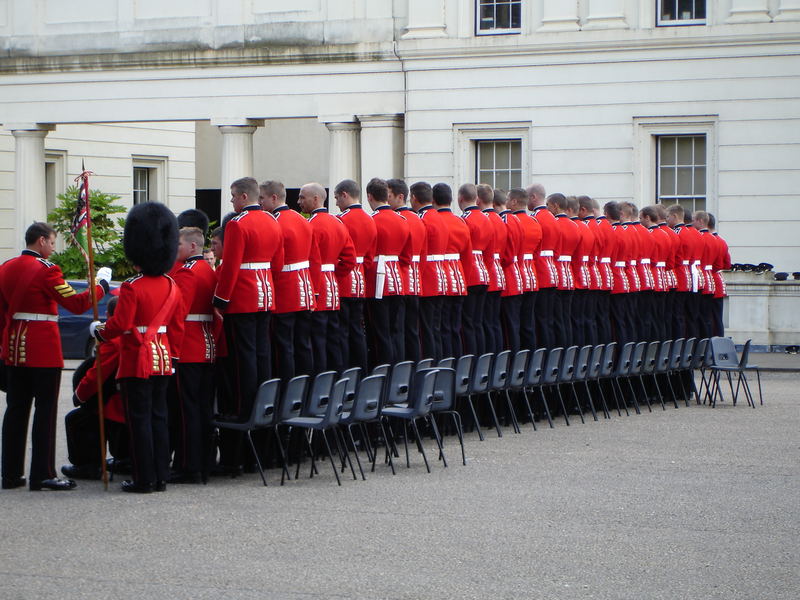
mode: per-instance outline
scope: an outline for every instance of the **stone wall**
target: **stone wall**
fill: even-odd
[[[756,351],[782,351],[787,346],[800,344],[800,280],[774,281],[774,273],[770,272],[760,274],[741,272],[725,273],[729,296],[726,301],[725,312],[726,335],[730,336],[740,345],[750,338]]]

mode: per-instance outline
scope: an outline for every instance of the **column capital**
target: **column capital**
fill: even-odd
[[[362,128],[381,127],[403,127],[404,123],[404,115],[401,113],[394,113],[392,114],[379,114],[357,115],[358,120],[360,123]]]
[[[361,129],[361,124],[356,121],[327,121],[323,123],[330,132],[341,131],[347,131],[356,132]]]
[[[55,124],[45,123],[4,123],[4,128],[11,131],[12,135],[17,136],[45,136],[49,132],[55,130],[56,126]]]
[[[255,128],[264,126],[266,120],[262,119],[258,119],[242,117],[219,117],[210,119],[211,125],[221,128],[224,127],[251,127]]]

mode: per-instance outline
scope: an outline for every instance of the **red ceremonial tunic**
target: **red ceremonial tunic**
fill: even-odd
[[[541,247],[535,260],[537,279],[539,287],[544,288],[558,287],[559,279],[556,261],[560,253],[561,239],[561,233],[554,216],[543,204],[533,209],[533,216],[540,225],[542,233]]]
[[[625,260],[627,264],[626,269],[631,292],[637,292],[641,290],[641,283],[637,266],[640,253],[639,248],[639,239],[638,235],[632,226],[632,222],[623,222],[622,229],[627,240]]]
[[[276,207],[273,213],[281,229],[283,237],[284,263],[281,271],[274,271],[273,278],[275,286],[275,313],[285,313],[314,310],[314,292],[310,267],[311,252],[318,251],[312,243],[312,228],[308,221],[286,204]]]
[[[506,286],[505,274],[502,263],[502,254],[507,242],[507,232],[505,224],[495,209],[491,208],[481,210],[487,216],[492,232],[492,261],[489,271],[490,282],[488,292],[495,292],[505,290]]]
[[[570,218],[577,226],[579,237],[579,242],[574,255],[572,257],[571,265],[575,289],[591,289],[592,287],[590,264],[595,241],[593,233],[589,229],[588,225],[577,217]]]
[[[593,217],[585,217],[583,221],[591,233],[593,242],[589,257],[590,285],[589,289],[594,290],[604,290],[603,275],[601,271],[601,257],[603,241],[602,237],[603,233],[600,229],[599,222]]]
[[[674,230],[677,240],[677,244],[674,249],[675,253],[675,262],[674,273],[676,277],[676,290],[680,292],[692,292],[692,282],[691,265],[693,248],[692,248],[693,242],[690,235],[687,231],[684,224],[678,224]]]
[[[667,260],[671,247],[671,240],[668,234],[658,225],[654,225],[648,228],[652,236],[654,245],[651,268],[653,273],[654,281],[654,291],[659,292],[665,292],[669,290],[669,279],[667,273]]]
[[[463,220],[452,213],[450,208],[445,207],[437,209],[448,230],[448,241],[445,253],[444,267],[447,278],[447,294],[453,296],[462,296],[467,294],[467,286],[465,273],[474,269],[471,239],[469,228]]]
[[[637,259],[637,270],[642,290],[651,291],[655,288],[655,283],[653,271],[653,267],[655,263],[653,257],[655,253],[655,242],[651,232],[638,221],[636,221],[631,224],[634,231],[638,236],[639,242],[638,248],[639,252]]]
[[[408,221],[397,213],[387,204],[378,207],[372,217],[376,229],[377,235],[374,260],[365,268],[366,286],[366,293],[368,298],[381,298],[387,296],[396,296],[405,294],[404,276],[402,266],[406,266],[406,273],[411,261],[413,250],[413,241],[411,237]]]
[[[58,323],[57,304],[76,314],[84,313],[91,305],[90,290],[78,294],[64,279],[60,267],[43,258],[36,252],[25,249],[20,256],[7,260],[0,268],[0,327],[2,331],[2,356],[6,364],[10,366],[60,368],[64,367]],[[96,285],[97,299],[104,297],[103,287]]]
[[[467,287],[490,284],[489,266],[493,266],[494,260],[493,228],[488,218],[477,205],[467,206],[461,217],[467,225],[469,231],[473,257],[472,268],[466,269],[465,275]]]
[[[666,274],[666,278],[669,290],[677,289],[677,272],[682,266],[678,256],[680,251],[680,241],[677,234],[665,221],[659,224],[659,230],[666,234],[669,241],[665,262]]]
[[[422,279],[421,296],[428,297],[443,295],[447,294],[447,280],[444,265],[444,257],[449,239],[449,231],[440,213],[433,208],[432,204],[420,208],[419,213],[420,218],[426,229],[426,252],[421,258],[421,267]]]
[[[421,290],[421,284],[420,263],[422,255],[425,254],[426,246],[426,229],[424,225],[417,214],[408,207],[401,207],[396,211],[408,222],[411,241],[411,261],[409,265],[405,265],[401,262],[401,268],[404,278],[404,289],[406,295],[420,296]]]
[[[575,288],[575,284],[573,278],[571,264],[573,256],[577,254],[580,240],[577,224],[572,221],[565,213],[561,213],[556,216],[556,224],[561,234],[560,239],[560,245],[556,248],[559,252],[557,259],[558,277],[558,290],[571,290]]]
[[[609,291],[614,290],[613,256],[615,255],[617,242],[613,227],[606,216],[600,216],[595,219],[597,224],[599,245],[598,250],[598,257],[602,280],[602,285],[601,289]]]
[[[372,218],[365,212],[360,204],[354,204],[337,216],[347,228],[355,250],[357,264],[353,270],[339,276],[339,289],[341,298],[367,298],[367,290],[365,282],[365,270],[371,268],[376,251],[376,243],[377,233],[375,224]]]
[[[524,285],[519,263],[519,256],[521,252],[523,241],[523,230],[518,218],[509,210],[504,210],[498,214],[505,224],[507,233],[506,244],[504,249],[501,253],[501,260],[504,270],[506,286],[502,293],[502,297],[513,296],[522,294]]]
[[[147,379],[152,376],[164,376],[172,374],[170,338],[179,339],[183,336],[183,322],[181,318],[181,292],[173,280],[166,275],[154,276],[140,274],[125,281],[120,288],[119,299],[114,315],[96,329],[102,341],[106,342],[121,337],[119,365],[117,379],[130,377]],[[157,319],[164,307],[168,308],[162,317]],[[170,302],[170,292],[174,288],[174,296]]]
[[[178,357],[182,363],[214,363],[216,356],[216,350],[213,302],[214,291],[217,283],[217,275],[201,255],[196,255],[175,266],[169,274],[177,284],[181,292],[182,301],[180,309],[180,315],[184,322],[183,336],[179,340],[170,334],[171,349],[174,357]]]
[[[352,240],[344,224],[338,218],[331,216],[324,207],[313,211],[309,221],[312,229],[313,243],[319,251],[311,254],[311,270],[315,295],[315,310],[322,311],[339,310],[340,306],[339,281],[356,266],[356,255]]]
[[[611,261],[613,276],[613,283],[612,294],[629,293],[631,289],[627,271],[629,246],[628,237],[621,223],[614,223],[612,227],[614,243],[611,255]]]
[[[518,257],[523,284],[523,292],[529,292],[538,291],[539,287],[538,280],[536,273],[535,258],[538,254],[541,248],[542,236],[542,230],[540,225],[537,220],[530,215],[525,210],[521,209],[513,213],[518,219],[521,226],[523,235],[521,248]]]
[[[716,240],[711,232],[707,229],[700,230],[701,235],[702,247],[701,261],[700,265],[703,273],[703,293],[709,295],[715,295],[716,291],[715,283],[715,279],[713,275],[713,265],[719,251],[719,247]]]
[[[731,269],[731,260],[728,245],[724,239],[715,232],[713,235],[718,245],[718,253],[713,264],[713,274],[715,282],[715,298],[722,298],[727,296],[726,284],[722,275],[721,271]]]
[[[98,352],[96,361],[87,371],[76,388],[75,394],[81,402],[85,402],[97,394],[98,389],[97,370],[96,363],[100,361],[104,381],[110,377],[114,377],[118,369],[121,339],[117,338],[106,342],[98,344]],[[104,418],[121,423],[125,423],[125,416],[120,393],[116,392],[109,398],[104,398]]]
[[[272,273],[280,271],[283,266],[283,245],[281,229],[274,217],[256,205],[246,207],[235,217],[228,222],[225,228],[223,254],[222,259],[226,267],[219,276],[215,296],[215,304],[230,314],[270,311],[274,309],[274,286]]]
[[[704,245],[701,233],[691,225],[684,225],[681,234],[687,237],[688,245],[688,255],[689,267],[692,279],[692,284],[689,290],[695,292],[705,290],[705,285],[702,264]]]

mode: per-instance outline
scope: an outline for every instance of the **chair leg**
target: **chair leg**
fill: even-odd
[[[329,443],[327,437],[326,431],[322,429],[322,434],[328,454],[329,459],[338,485],[341,486],[341,480],[339,476],[338,470],[334,461],[332,451]]]
[[[454,410],[452,411],[447,411],[453,418],[456,430],[461,448],[462,458],[462,464],[466,466],[465,452],[463,436],[463,427],[460,414]]]
[[[661,392],[660,387],[657,380],[657,374],[653,372],[653,380],[658,396],[658,398],[662,406],[662,410],[665,410],[665,406],[663,396]]]
[[[585,420],[583,416],[583,408],[580,403],[580,400],[577,393],[577,389],[575,386],[574,381],[570,381],[569,384],[572,394],[572,398],[579,412],[579,415],[581,419],[582,424],[585,424]],[[596,421],[596,414],[595,419]]]
[[[467,397],[467,398],[474,424],[479,436],[480,441],[484,441],[484,436],[481,429],[481,425],[478,419],[471,393]]]
[[[555,388],[559,399],[562,411],[565,421],[566,425],[569,426],[570,424],[568,414],[560,388],[560,384],[555,384]]]
[[[487,392],[488,405],[489,405],[493,421],[497,431],[498,437],[502,437],[502,433],[496,413],[492,398],[491,392]]]
[[[648,407],[649,412],[652,412],[652,408],[650,400],[648,395],[643,376],[639,373],[638,378],[646,403]]]
[[[519,434],[521,432],[515,412],[511,399],[510,394],[508,389],[505,389],[504,391],[506,399],[507,409],[510,416],[514,432]]]
[[[344,472],[345,462],[350,465],[351,472],[354,480],[357,480],[357,478],[352,461],[347,448],[346,441],[342,436],[340,439],[340,432],[338,427],[334,427],[332,431],[336,444],[339,457],[342,463],[342,472]]]
[[[593,380],[596,382],[598,391],[599,391],[603,409],[605,419],[610,419],[611,417],[607,402],[602,387],[600,380]]]
[[[593,416],[594,421],[598,421],[598,417],[595,408],[591,394],[588,381],[584,379],[584,385],[586,389],[588,399],[591,412]]]
[[[389,445],[388,439],[382,418],[379,423],[384,440],[386,440],[387,454],[389,464],[393,475],[397,474],[393,463],[392,452],[388,451]],[[372,471],[374,472],[377,453],[377,449],[376,448],[374,454],[373,452]]]
[[[291,479],[288,467],[287,456],[286,452],[281,441],[279,428],[276,424],[273,429],[278,447],[281,458],[282,463],[281,486],[284,485],[285,478],[290,480]],[[287,438],[287,450],[289,446],[289,441]]]
[[[412,419],[410,422],[415,434],[420,452],[422,453],[427,472],[429,473],[431,472],[427,457],[425,452],[423,443],[416,423],[416,419]]]
[[[670,392],[672,397],[675,408],[678,408],[678,398],[674,387],[672,382],[673,376],[673,372],[669,371],[671,372],[667,372],[665,377],[670,388]]]
[[[347,430],[356,459],[361,477],[365,482],[365,477],[363,469],[355,442],[351,427],[352,427],[353,423],[347,424]],[[368,456],[369,459],[369,453]]]
[[[442,437],[439,431],[433,414],[429,414],[425,417],[431,424],[436,442],[439,449],[439,458],[442,462],[445,469],[448,467],[445,455],[444,456]]]
[[[407,468],[410,468],[410,459],[408,447],[408,425],[406,421],[403,421],[404,435],[404,443],[406,459],[407,464]]]
[[[554,428],[554,426],[552,418],[546,398],[543,390],[543,386],[538,386],[540,396],[550,428]]]
[[[641,412],[638,400],[636,396],[636,393],[634,389],[631,381],[632,377],[628,377],[626,378],[632,397],[634,403],[634,407],[637,414],[641,414]],[[621,386],[620,389],[621,392]]]
[[[256,463],[264,485],[266,488],[267,484],[267,480],[265,475],[264,470],[253,442],[250,430],[245,431],[245,435],[248,441],[254,456],[256,460]]]
[[[760,371],[759,369],[755,369],[757,377],[758,388],[760,400],[760,404],[763,406],[764,402],[763,401],[762,389],[760,377]]]
[[[528,414],[532,424],[533,430],[536,432],[537,428],[528,395],[526,390],[523,386],[522,391],[524,400]]]

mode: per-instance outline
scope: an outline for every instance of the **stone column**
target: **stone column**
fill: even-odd
[[[774,21],[793,21],[800,20],[800,0],[781,0],[778,10],[778,14],[775,16]]]
[[[446,37],[445,9],[444,0],[408,0],[408,22],[405,33],[401,38],[408,39]]]
[[[226,119],[212,120],[212,124],[218,127],[222,135],[221,176],[220,182],[221,194],[220,213],[221,217],[231,211],[230,194],[230,185],[235,180],[245,176],[255,177],[253,158],[253,135],[257,127],[264,125],[264,120],[248,119]]]
[[[557,2],[553,1],[543,2],[543,13],[542,24],[537,30],[541,32],[575,31],[579,30],[578,4],[576,0],[562,0]]]
[[[581,29],[617,29],[628,28],[629,26],[625,18],[624,0],[590,0],[588,12],[585,23]]]
[[[16,206],[15,235],[15,244],[22,244],[25,232],[29,225],[35,221],[47,221],[46,196],[45,155],[44,140],[48,132],[55,129],[55,125],[49,124],[31,124],[17,125],[5,125],[11,131],[15,141],[15,202]]]
[[[767,22],[771,21],[768,6],[768,0],[731,0],[731,8],[726,23],[750,23]]]
[[[324,122],[331,135],[329,157],[329,169],[328,186],[330,190],[329,197],[329,208],[331,212],[337,212],[335,203],[332,199],[333,189],[339,182],[345,179],[353,179],[361,185],[360,130],[360,124],[355,121],[347,121],[343,120]]]
[[[360,168],[363,187],[373,176],[385,179],[402,177],[404,164],[403,114],[391,114],[387,115],[358,115],[361,126],[360,140],[361,150]]]

